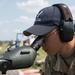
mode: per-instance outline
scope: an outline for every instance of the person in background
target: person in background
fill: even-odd
[[[24,41],[24,45],[30,46],[36,38],[37,36],[32,34],[32,35],[29,36],[28,39]]]
[[[9,52],[15,48],[16,48],[16,45],[14,40],[11,40],[7,47],[6,52]]]
[[[74,30],[74,26],[72,14],[69,8],[66,4],[60,3],[56,4],[51,5],[53,6],[46,7],[40,10],[36,17],[36,19],[33,26],[29,28],[23,32],[24,34],[24,35],[28,36],[32,34],[39,36],[43,36],[44,38],[44,40],[42,46],[43,49],[47,54],[48,55],[45,61],[45,65],[44,72],[40,75],[74,75],[75,73],[75,41]]]

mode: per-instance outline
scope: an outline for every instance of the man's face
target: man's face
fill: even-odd
[[[54,29],[46,35],[44,42],[42,46],[42,47],[45,51],[45,53],[46,51],[48,55],[52,56],[59,52],[61,50],[62,46],[62,42],[60,40],[59,35],[56,27],[55,29]]]

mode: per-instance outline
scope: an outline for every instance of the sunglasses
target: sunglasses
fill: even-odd
[[[58,31],[58,28],[55,28],[49,32],[48,33],[44,35],[44,41],[43,42],[47,41],[45,40],[47,39],[53,34],[57,31]]]

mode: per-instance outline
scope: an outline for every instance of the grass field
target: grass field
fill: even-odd
[[[44,53],[44,49],[43,51],[42,48],[40,48],[37,53],[38,53],[38,54],[35,61],[32,67],[30,68],[39,69],[39,71],[42,67],[43,63],[42,64],[43,60],[41,59],[45,59],[47,55],[45,51]],[[36,63],[35,62],[37,62],[40,61],[41,62],[39,66],[34,64]]]
[[[38,51],[38,54],[40,55],[37,55],[36,60],[40,60],[46,57],[47,54],[44,52],[44,49],[43,51],[41,47]]]
[[[0,54],[4,53],[5,51],[6,53],[6,49],[8,44],[7,43],[3,43],[2,49],[0,50]]]

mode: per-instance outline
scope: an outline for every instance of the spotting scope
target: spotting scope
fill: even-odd
[[[24,46],[16,48],[9,52],[3,53],[5,54],[0,54],[0,72],[1,70],[2,74],[6,74],[6,71],[9,70],[19,69],[24,68],[28,68],[32,66],[34,62],[37,55],[37,52],[41,46],[43,42],[44,38],[42,36],[38,36],[31,45],[32,46]]]

